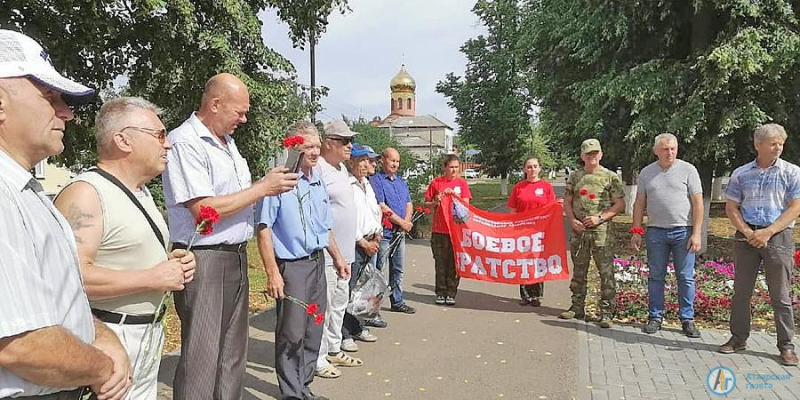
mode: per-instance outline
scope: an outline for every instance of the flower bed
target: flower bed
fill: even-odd
[[[721,259],[717,260],[699,260],[695,266],[695,284],[696,288],[695,309],[695,319],[706,325],[728,324],[733,290],[734,263]],[[646,322],[648,315],[648,282],[649,269],[645,259],[635,257],[614,259],[615,275],[617,286],[617,318],[623,322],[640,323]],[[758,276],[751,303],[753,324],[757,327],[762,327],[772,320],[772,308],[763,270]],[[673,265],[670,263],[665,281],[665,320],[678,321],[677,283]],[[800,273],[800,269],[796,265],[792,280],[793,304],[796,315],[800,310]]]

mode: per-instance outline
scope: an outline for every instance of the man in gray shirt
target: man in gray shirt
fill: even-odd
[[[695,294],[694,268],[696,252],[700,250],[703,213],[702,188],[698,172],[693,165],[677,158],[678,143],[674,135],[666,133],[656,136],[653,150],[658,159],[640,172],[637,183],[638,187],[633,212],[631,246],[638,251],[642,242],[642,234],[645,238],[650,274],[648,278],[649,306],[648,323],[642,328],[643,332],[650,334],[657,332],[661,327],[664,309],[664,291],[667,268],[671,252],[678,284],[679,312],[683,333],[692,338],[700,337],[700,333],[694,323],[694,309],[693,305]],[[642,224],[645,208],[648,213],[647,232],[643,233]]]

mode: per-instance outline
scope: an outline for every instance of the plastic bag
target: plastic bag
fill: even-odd
[[[354,287],[350,294],[350,301],[347,307],[347,312],[354,316],[366,318],[372,318],[378,315],[380,310],[382,301],[388,290],[388,285],[383,275],[383,273],[370,263],[368,263],[362,267]]]

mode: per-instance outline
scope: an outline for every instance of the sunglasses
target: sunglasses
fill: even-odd
[[[353,138],[351,137],[329,137],[326,139],[337,141],[345,145],[349,144],[353,142]]]
[[[159,129],[144,128],[144,127],[129,126],[122,129],[122,130],[129,129],[133,129],[147,134],[154,137],[158,140],[160,144],[164,144],[166,140],[167,133],[165,128]]]

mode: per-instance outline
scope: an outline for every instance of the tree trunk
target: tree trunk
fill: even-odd
[[[712,199],[712,190],[711,190],[714,171],[713,164],[701,164],[697,166],[698,172],[700,176],[701,183],[703,190],[704,218],[701,239],[702,237],[702,247],[699,254],[703,253],[707,250],[708,234],[710,208]]]
[[[504,174],[506,175],[502,175],[501,182],[501,195],[506,196],[508,196],[508,174]]]
[[[633,211],[633,206],[636,196],[637,189],[637,185],[624,185],[623,187],[624,193],[625,209],[624,213],[628,215],[632,215]]]

